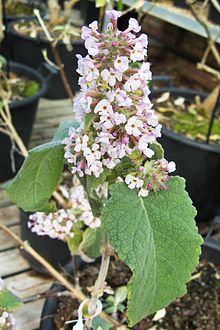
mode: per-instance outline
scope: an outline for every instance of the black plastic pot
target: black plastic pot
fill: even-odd
[[[214,219],[204,240],[204,244],[202,246],[202,256],[209,261],[214,263],[220,265],[220,216],[216,216]]]
[[[209,12],[208,19],[212,22],[216,24],[219,24],[220,26],[220,14],[214,6],[210,0],[209,7]],[[220,6],[220,1],[218,0],[217,1]]]
[[[47,70],[51,69],[47,64],[37,71],[30,68],[24,65],[16,63],[10,62],[10,71],[22,76],[30,79],[35,81],[40,84],[40,90],[34,95],[21,100],[15,101],[10,104],[10,110],[13,124],[24,143],[27,148],[28,146],[37,110],[38,104],[40,97],[44,95],[48,87],[48,80],[50,79],[52,72]],[[10,149],[11,151],[11,142],[8,136],[0,132],[0,182],[6,181],[14,176],[19,169],[24,159],[23,157],[16,152],[14,154],[15,166],[16,170],[14,173],[12,170]],[[46,77],[43,75],[46,74]]]
[[[186,0],[174,0],[174,4],[176,7],[183,8],[187,8],[188,9],[189,8],[187,4],[186,5]]]
[[[187,138],[168,129],[164,128],[162,130],[162,137],[159,141],[163,146],[165,150],[165,159],[176,161],[177,169],[174,174],[183,176],[186,180],[186,188],[198,212],[197,220],[204,220],[211,219],[216,215],[220,214],[220,147],[195,141]],[[180,96],[184,97],[187,100],[191,100],[198,94],[203,100],[208,94],[185,89],[173,88],[160,88],[162,89],[152,91],[151,98],[160,96],[163,93],[169,91],[171,95]]]
[[[54,62],[55,62],[51,49],[50,44],[46,40],[42,40],[35,38],[31,38],[27,36],[20,34],[15,31],[13,27],[14,23],[9,25],[9,43],[12,49],[12,59],[18,62],[24,63],[33,68],[38,68],[44,60],[42,52],[43,48],[47,50],[48,57]],[[73,49],[72,51],[68,51],[63,43],[59,43],[57,47],[62,61],[67,78],[72,89],[73,93],[75,93],[79,90],[78,81],[79,76],[76,72],[77,66],[77,61],[76,54],[80,54],[84,57],[87,53],[86,50],[81,39],[72,42]],[[52,99],[63,99],[68,97],[61,78],[60,73],[52,79],[49,90],[46,94],[46,97]]]
[[[35,233],[32,233],[30,228],[28,227],[29,215],[32,213],[25,212],[22,210],[20,210],[20,219],[21,237],[24,241],[28,241],[33,248],[52,265],[55,269],[61,270],[67,263],[71,257],[67,244],[60,240],[56,239],[52,239],[47,236],[39,236]],[[32,257],[28,253],[23,252],[24,256],[28,261],[31,267],[38,272],[44,274],[49,274],[40,263],[39,263]]]
[[[41,316],[41,320],[39,330],[54,330],[55,327],[53,319],[58,307],[58,300],[55,294],[55,296],[50,295],[52,296],[48,298],[47,298],[44,304]],[[50,290],[51,294],[63,291],[64,289],[62,285],[56,283],[51,286]],[[66,272],[67,273],[73,276],[73,271],[72,264],[69,263],[65,268]]]

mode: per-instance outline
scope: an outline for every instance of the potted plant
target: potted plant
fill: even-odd
[[[29,1],[22,0],[24,1],[12,0],[6,0],[5,3],[5,12],[7,23],[9,23],[18,19],[32,17],[34,17],[33,10],[34,8],[38,8],[43,16],[44,15],[45,15],[46,10],[46,6],[38,1],[33,0],[28,2]]]
[[[58,68],[60,74],[55,77],[51,83],[49,91],[46,95],[48,98],[57,99],[67,98],[69,96],[73,99],[73,95],[78,89],[78,74],[76,73],[77,64],[76,60],[72,60],[78,52],[84,56],[85,50],[82,40],[80,36],[80,30],[71,14],[72,14],[72,6],[75,1],[66,2],[65,9],[63,15],[56,0],[49,0],[48,2],[49,20],[44,23],[38,14],[39,19],[28,19],[16,21],[9,26],[9,42],[12,47],[12,56],[15,61],[26,64],[33,68],[38,68],[41,63],[46,59],[51,62],[55,63]],[[65,86],[69,83],[71,87],[68,95]],[[65,72],[66,82],[64,85],[62,79]],[[72,80],[72,72],[75,72],[75,73]],[[55,54],[54,49],[58,49]],[[45,35],[45,30],[47,31]]]
[[[207,138],[212,112],[213,103],[207,93],[177,88],[163,88],[153,91],[152,96],[155,107],[161,117],[161,121],[164,126],[161,142],[168,156],[175,160],[177,167],[177,174],[181,175],[186,178],[187,186],[187,190],[192,199],[194,204],[198,211],[197,220],[210,220],[220,212],[220,188],[217,168],[220,160],[219,136],[219,121],[217,113],[210,138],[210,143],[207,143]],[[217,102],[216,109],[220,106]],[[214,104],[216,103],[216,98]]]
[[[22,149],[14,141],[15,135],[18,134],[26,147],[28,147],[40,97],[45,94],[48,87],[49,79],[52,73],[48,64],[44,68],[44,75],[40,71],[38,72],[24,65],[12,62],[6,63],[4,65],[2,61],[0,69],[0,84],[1,88],[0,95],[0,156],[0,165],[1,169],[0,174],[0,182],[5,181],[14,176],[20,167],[24,159],[25,152],[23,146]]]
[[[90,214],[82,214],[79,206],[79,217],[72,211],[73,220],[68,242],[72,251],[91,258],[101,256],[100,268],[97,275],[97,280],[89,287],[89,295],[63,280],[66,287],[82,302],[77,305],[78,317],[73,329],[83,329],[85,325],[89,329],[103,327],[103,319],[115,327],[128,324],[132,327],[145,317],[163,308],[177,297],[182,296],[186,291],[185,283],[189,281],[198,261],[202,240],[196,227],[194,219],[196,212],[186,191],[184,179],[177,177],[170,177],[170,173],[175,170],[175,164],[165,160],[162,147],[156,140],[160,135],[161,126],[158,122],[148,97],[149,91],[147,80],[152,80],[148,62],[144,62],[139,69],[134,69],[132,63],[144,61],[147,51],[147,36],[143,34],[137,37],[140,27],[137,21],[131,18],[127,29],[122,32],[117,29],[117,22],[120,12],[112,10],[106,12],[110,20],[105,33],[99,33],[97,21],[88,28],[83,27],[83,35],[89,55],[84,58],[78,55],[78,71],[81,75],[80,83],[82,90],[74,103],[75,121],[62,123],[52,142],[38,147],[31,150],[16,178],[4,186],[11,199],[26,211],[34,211],[47,213],[56,212],[56,205],[49,199],[59,181],[62,172],[64,157],[69,165],[71,173],[81,181],[81,192],[87,196]],[[123,302],[128,296],[126,318],[115,319],[113,314],[109,315],[105,312],[105,302],[102,297],[110,289],[105,281],[109,268],[110,256],[116,256],[130,269],[127,288],[123,293]],[[19,241],[26,250],[36,255],[28,245]],[[75,191],[73,197],[81,203],[82,199]],[[86,253],[82,254],[82,241],[87,248]],[[43,226],[43,230],[48,230],[46,221]],[[60,274],[51,270],[60,279]],[[79,224],[81,232],[78,236]],[[37,259],[44,263],[38,255]]]

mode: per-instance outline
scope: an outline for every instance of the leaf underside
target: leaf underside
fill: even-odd
[[[112,187],[111,196],[103,210],[103,216],[102,221],[104,229],[109,233],[110,242],[121,260],[132,270],[133,275],[128,285],[128,293],[127,318],[131,327],[145,317],[163,308],[172,301],[186,293],[186,283],[191,279],[191,274],[194,270],[198,262],[198,258],[201,251],[200,247],[202,239],[197,230],[194,219],[196,212],[185,190],[185,180],[179,177],[171,177],[168,183],[168,190],[155,193],[151,193],[145,198],[138,197],[137,191],[129,189],[124,183],[116,184]]]

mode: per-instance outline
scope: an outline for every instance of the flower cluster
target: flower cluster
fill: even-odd
[[[87,26],[82,28],[82,36],[89,54],[85,57],[78,55],[78,72],[81,76],[78,81],[82,91],[74,102],[74,108],[75,118],[84,121],[84,127],[82,131],[71,128],[68,137],[63,141],[65,145],[65,157],[70,164],[72,173],[76,173],[81,177],[85,175],[93,175],[98,178],[105,168],[114,169],[123,158],[129,159],[134,166],[132,173],[127,173],[125,181],[131,189],[136,188],[141,188],[141,195],[145,197],[150,187],[148,173],[139,166],[150,161],[155,154],[153,146],[157,138],[161,136],[161,126],[158,121],[149,98],[150,91],[147,82],[152,79],[149,62],[142,62],[146,59],[148,38],[145,34],[135,35],[141,28],[136,20],[131,18],[127,29],[122,32],[117,29],[117,20],[121,13],[113,10],[106,12],[111,21],[108,25],[105,34],[98,32],[98,25],[96,21]],[[168,173],[174,168],[172,164],[161,167]],[[162,184],[151,184],[155,188],[161,189]],[[155,160],[155,164],[151,162],[151,167],[159,167]],[[138,153],[138,160],[134,160],[134,156]],[[159,172],[155,169],[155,173]]]
[[[0,307],[0,329],[3,330],[18,330],[18,327],[16,325],[16,321],[12,314],[13,313],[11,313],[7,311],[3,308],[2,310]]]
[[[70,197],[71,207],[68,209],[61,209],[56,212],[52,213],[46,214],[42,212],[37,212],[31,215],[30,214],[28,225],[31,230],[41,236],[47,235],[51,238],[55,239],[65,240],[67,236],[74,237],[74,229],[79,222],[83,225],[85,225],[91,228],[95,228],[100,226],[101,222],[99,218],[94,218],[89,204],[85,197],[85,193],[82,186],[78,186],[73,188],[71,192]]]
[[[11,312],[9,312],[6,308],[2,307],[0,307],[0,329],[3,330],[18,330],[18,328],[16,325],[16,321]],[[6,289],[5,283],[3,279],[0,276],[0,292]],[[4,304],[4,301],[3,302]]]

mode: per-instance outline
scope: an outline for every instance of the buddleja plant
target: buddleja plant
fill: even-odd
[[[82,27],[82,36],[89,54],[84,58],[78,55],[78,73],[82,76],[79,80],[81,92],[74,102],[74,121],[64,122],[60,127],[52,142],[43,145],[31,150],[18,175],[7,187],[8,195],[25,211],[56,212],[55,202],[48,201],[59,181],[62,173],[64,157],[69,165],[70,171],[79,178],[89,203],[90,210],[94,220],[86,222],[86,216],[79,218],[84,224],[86,229],[77,244],[83,241],[88,245],[87,254],[96,251],[95,256],[102,255],[100,273],[91,293],[91,297],[80,305],[80,317],[74,329],[82,329],[82,307],[87,310],[86,316],[90,318],[100,312],[100,298],[105,290],[105,280],[112,251],[130,268],[133,274],[128,284],[127,314],[128,324],[132,326],[148,315],[158,311],[175,299],[186,293],[186,283],[190,278],[198,262],[202,240],[198,233],[194,220],[196,212],[185,190],[184,178],[168,176],[175,170],[175,163],[165,160],[163,150],[157,139],[161,134],[161,127],[154,113],[149,97],[150,91],[147,83],[151,78],[149,63],[144,61],[147,55],[147,35],[135,36],[141,29],[136,20],[131,18],[127,29],[122,32],[117,29],[117,19],[121,13],[114,11],[107,11],[110,22],[105,33],[98,33],[98,22],[94,22],[88,27]],[[69,240],[76,248],[77,226],[73,225],[67,232]],[[64,218],[72,221],[68,210]],[[41,227],[45,221],[40,219]],[[78,221],[76,215],[73,221]]]

